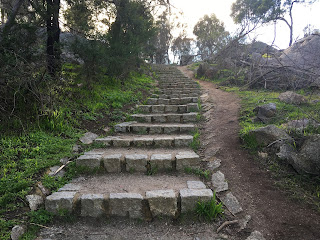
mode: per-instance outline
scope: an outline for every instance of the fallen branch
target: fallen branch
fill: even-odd
[[[68,161],[67,163],[63,165],[59,168],[58,168],[54,174],[52,175],[54,176],[58,173],[70,163],[73,161]]]
[[[238,222],[238,220],[235,220],[231,221],[227,221],[222,224],[217,230],[216,232],[218,233],[224,228],[227,226],[235,224],[239,223]]]

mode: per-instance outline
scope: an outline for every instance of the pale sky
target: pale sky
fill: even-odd
[[[193,28],[197,21],[206,14],[211,15],[213,12],[217,16],[219,20],[223,21],[227,30],[230,32],[234,32],[237,27],[230,16],[231,10],[231,4],[236,0],[199,0],[195,1],[187,0],[170,0],[171,4],[176,7],[176,10],[182,11],[184,14],[182,21],[188,24],[188,33],[189,37],[194,37],[192,33]],[[294,25],[294,39],[303,37],[303,28],[308,24],[314,25],[314,29],[320,29],[320,1],[310,6],[305,6],[301,4],[296,4],[293,9]],[[289,41],[289,28],[281,20],[277,24],[277,31],[275,45],[281,48],[287,48]],[[252,34],[250,36],[251,39],[255,37],[260,41],[262,41],[271,44],[274,38],[274,26],[272,25],[261,28],[257,30]]]

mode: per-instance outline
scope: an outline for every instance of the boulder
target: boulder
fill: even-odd
[[[315,122],[316,121],[310,120],[305,118],[305,119],[294,120],[290,121],[285,124],[283,124],[283,126],[289,129],[294,129],[298,131],[302,131],[304,129],[309,126],[315,127],[319,127],[320,125]]]
[[[256,107],[253,111],[257,113],[257,120],[262,121],[264,123],[268,123],[274,116],[275,118],[276,112],[276,104],[274,103],[269,103],[264,105]]]
[[[17,225],[13,227],[11,233],[11,239],[14,240],[18,240],[26,231],[26,226],[22,225]]]
[[[95,139],[98,138],[98,135],[91,132],[86,132],[88,133],[85,133],[83,137],[80,138],[80,141],[85,144],[92,144]]]
[[[251,136],[255,137],[256,140],[259,145],[263,146],[267,146],[272,143],[278,140],[284,142],[292,142],[293,140],[285,131],[279,128],[274,125],[268,125],[268,126],[256,129],[249,132],[249,136]]]
[[[319,175],[320,177],[320,134],[319,134],[308,137],[308,138],[303,144],[298,154],[297,155],[293,155],[293,166],[298,172],[302,173],[306,173],[314,175]]]
[[[320,176],[320,134],[314,135],[307,138],[302,145],[298,153],[293,146],[288,144],[283,144],[280,148],[280,152],[276,155],[281,159],[286,160],[298,173],[303,174],[307,174],[316,175]]]
[[[31,211],[35,211],[37,210],[43,205],[44,201],[42,197],[43,196],[35,195],[27,195],[26,198],[29,204],[29,206],[31,210]]]
[[[299,94],[295,93],[291,91],[286,91],[288,92],[281,93],[279,96],[279,100],[288,104],[292,104],[299,105],[303,103],[306,103],[307,101],[305,97]]]
[[[214,78],[218,73],[218,69],[214,66],[211,65],[207,63],[203,63],[201,64],[200,64],[197,70],[197,77],[199,78],[204,77],[210,79]]]

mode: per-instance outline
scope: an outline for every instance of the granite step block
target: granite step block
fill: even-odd
[[[189,147],[193,140],[193,136],[189,135],[182,135],[174,136],[176,135],[160,136],[140,136],[142,137],[136,136],[129,136],[125,135],[121,136],[114,136],[103,138],[96,139],[95,142],[102,143],[104,143],[106,147],[115,147],[114,142],[116,139],[117,145],[134,147],[143,148],[148,148],[153,147],[151,148],[160,147],[161,145],[161,140],[162,142],[164,137],[170,137],[169,141],[171,145],[165,144],[167,148],[168,147]],[[125,144],[117,144],[121,141],[125,142],[123,143]]]
[[[196,122],[198,114],[194,112],[190,112],[192,113],[181,113],[183,114],[178,113],[174,114],[175,113],[152,114],[134,114],[130,116],[137,122],[142,123],[181,123]],[[176,109],[170,108],[174,111]]]

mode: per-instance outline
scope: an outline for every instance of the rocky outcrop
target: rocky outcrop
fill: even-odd
[[[218,68],[207,63],[203,63],[201,64],[200,64],[197,70],[197,78],[206,77],[204,78],[213,79],[216,75],[217,77],[218,72],[219,72]]]
[[[255,138],[257,142],[260,146],[267,146],[272,143],[276,141],[281,142],[292,142],[293,140],[285,131],[279,128],[274,125],[268,125],[268,126],[256,129],[249,132],[249,136],[251,136]]]
[[[291,91],[286,91],[288,92],[281,93],[279,96],[279,100],[288,104],[292,104],[299,105],[303,103],[306,103],[307,101],[304,96],[301,95],[293,92]]]

